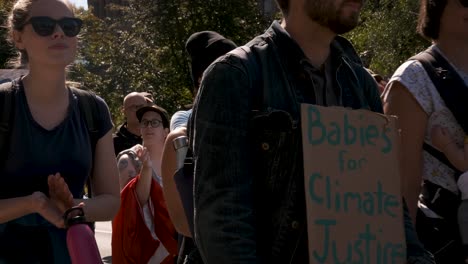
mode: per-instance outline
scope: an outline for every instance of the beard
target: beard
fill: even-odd
[[[307,14],[310,19],[316,22],[322,26],[329,28],[332,31],[337,34],[343,34],[348,32],[355,28],[358,24],[359,20],[359,11],[357,11],[347,14],[344,11],[345,6],[346,2],[357,2],[362,4],[363,0],[342,0],[338,8],[335,8],[334,1],[328,0],[305,0],[304,6]]]

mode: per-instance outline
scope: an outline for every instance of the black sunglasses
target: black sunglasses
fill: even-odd
[[[28,24],[30,23],[37,34],[43,37],[52,35],[55,31],[57,23],[61,28],[64,33],[67,37],[75,37],[80,32],[83,21],[77,18],[67,17],[57,20],[49,17],[41,16],[36,17],[31,17],[24,25]]]
[[[459,2],[464,8],[468,8],[468,0],[459,0]]]

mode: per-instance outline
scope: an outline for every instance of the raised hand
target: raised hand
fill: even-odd
[[[54,225],[59,228],[65,228],[63,217],[63,213],[44,193],[40,192],[35,192],[31,195],[33,212],[38,213],[48,221]]]
[[[68,186],[59,173],[56,174],[48,176],[48,180],[49,192],[50,198],[41,192],[35,192],[31,195],[33,211],[39,214],[43,217],[48,221],[59,228],[65,228],[63,217],[64,212],[68,209],[74,206],[73,197],[68,187]]]
[[[61,212],[62,214],[68,209],[74,206],[73,196],[69,189],[67,184],[61,176],[60,173],[56,173],[56,174],[48,176],[48,180],[49,192],[50,199],[54,204]]]
[[[139,148],[136,153],[138,158],[142,163],[143,167],[150,168],[152,168],[152,162],[148,151],[146,147],[141,147],[143,148]]]

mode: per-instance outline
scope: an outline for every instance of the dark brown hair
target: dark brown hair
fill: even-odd
[[[417,26],[417,30],[419,34],[427,39],[432,40],[437,40],[439,37],[440,25],[440,21],[445,8],[447,4],[447,0],[420,0],[420,8],[418,22]]]
[[[8,31],[7,40],[13,47],[14,45],[13,32],[16,30],[21,31],[29,16],[30,10],[32,5],[35,0],[18,0],[13,6],[11,10],[7,19],[6,26]],[[28,62],[28,56],[25,50],[17,50],[17,56],[7,63],[15,68],[24,68]]]
[[[14,48],[14,44],[13,33],[15,31],[22,31],[26,22],[29,17],[32,6],[37,0],[17,0],[13,6],[8,16],[7,20],[6,25],[8,32],[7,36],[7,40]],[[16,68],[26,68],[29,61],[27,52],[24,50],[17,50],[17,56],[8,62],[9,66]],[[70,10],[74,10],[71,5],[67,0],[66,3],[70,8]]]

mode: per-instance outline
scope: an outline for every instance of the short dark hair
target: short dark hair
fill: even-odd
[[[281,11],[282,11],[283,15],[286,15],[288,13],[289,7],[289,0],[276,0],[277,4]]]
[[[427,39],[432,40],[437,40],[439,37],[440,25],[440,21],[445,8],[447,4],[447,0],[420,0],[420,8],[418,21],[417,30],[419,34]]]

